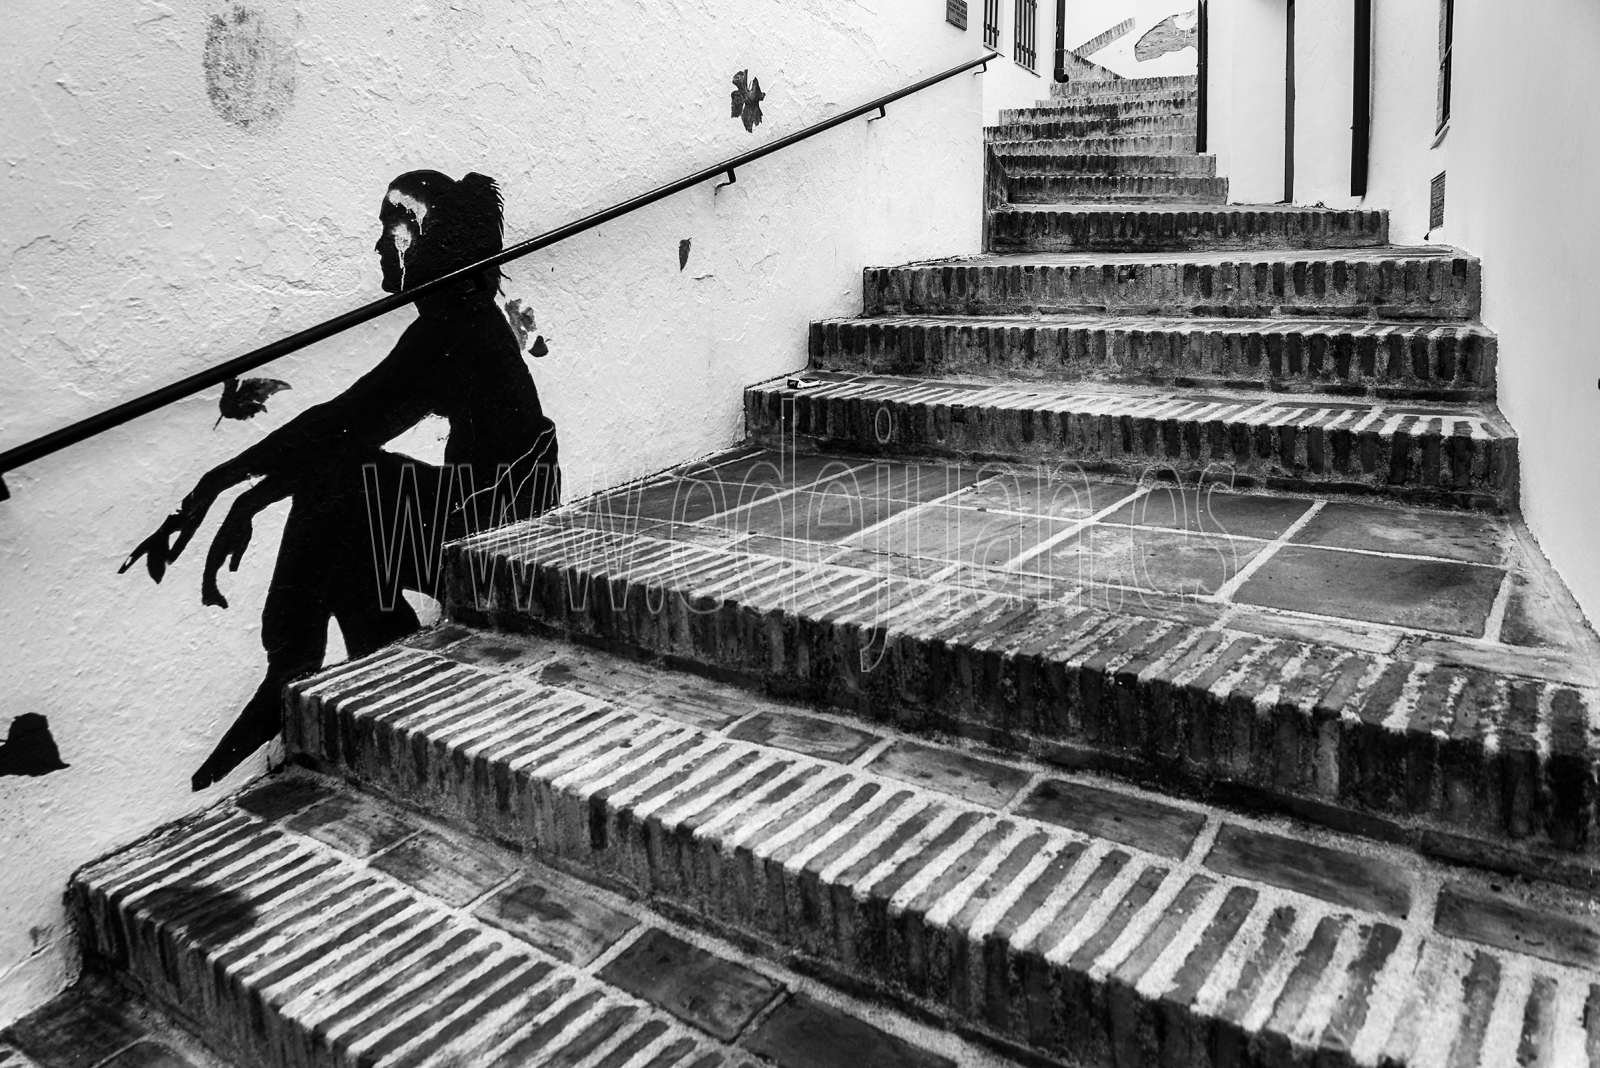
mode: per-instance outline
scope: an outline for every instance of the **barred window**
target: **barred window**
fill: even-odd
[[[1453,39],[1454,0],[1441,0],[1440,29],[1439,34],[1440,52],[1437,99],[1437,117],[1436,130],[1442,130],[1450,119]]]
[[[1031,71],[1036,70],[1037,0],[1016,0],[1015,5],[1014,48],[1014,58],[1017,63]]]
[[[984,0],[984,45],[992,49],[998,49],[1000,37],[1000,6],[1001,0]]]

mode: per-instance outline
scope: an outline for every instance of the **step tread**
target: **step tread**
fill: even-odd
[[[1600,932],[1562,913],[1556,889],[1539,906],[1494,893],[1483,878],[1448,873],[1412,854],[1223,816],[1213,811],[898,738],[878,725],[874,746],[827,746],[852,730],[850,723],[801,714],[691,678],[498,635],[468,637],[441,652],[394,648],[293,686],[305,752],[413,801],[500,814],[494,830],[765,940],[1049,1051],[1147,1043],[1149,1015],[1165,1004],[1208,1025],[1222,1017],[1258,1038],[1365,1064],[1381,1049],[1409,1062],[1410,1006],[1430,1014],[1434,1041],[1465,1030],[1495,1050],[1516,1038],[1531,1000],[1562,1048],[1581,1046],[1583,1010],[1600,963]],[[1074,1034],[1037,1019],[1029,1027],[1016,974],[1034,969],[1133,994],[1134,1014],[1076,1005]],[[1417,989],[1412,976],[1476,963],[1513,977],[1534,972],[1549,978],[1531,990],[1515,981],[1436,994]],[[1287,928],[1288,966],[1259,988],[1245,964],[1266,927]],[[1250,1012],[1325,976],[1338,993],[1289,1013]],[[442,697],[421,680],[430,671],[479,688],[473,698]],[[1529,955],[1512,937],[1519,925],[1555,935]],[[490,783],[510,772],[512,802],[497,806]],[[759,892],[747,896],[733,874],[753,867]],[[342,739],[364,739],[346,761]],[[570,725],[593,713],[588,735]],[[722,710],[722,722],[707,722],[703,709]]]
[[[712,940],[692,944],[622,898],[525,860],[511,850],[436,824],[318,777],[297,773],[268,779],[233,799],[90,866],[74,876],[73,889],[92,947],[113,960],[120,948],[131,978],[167,995],[181,994],[174,1007],[203,1015],[196,1029],[218,1046],[233,1043],[250,1064],[335,1063],[388,1068],[407,1066],[635,1063],[688,1068],[756,1068],[758,1051],[790,1065],[798,1051],[781,1029],[795,1021],[847,1027],[894,1068],[954,1068],[958,1061],[909,1044],[850,1012],[815,1004],[782,969],[749,967]],[[1001,1068],[999,1059],[947,1041],[966,1062]],[[266,1005],[266,1031],[251,1025],[251,1007]],[[522,723],[518,709],[505,707],[505,725]]]

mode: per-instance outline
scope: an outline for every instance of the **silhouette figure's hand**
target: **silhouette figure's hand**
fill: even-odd
[[[253,534],[253,510],[242,497],[222,523],[209,548],[202,583],[201,599],[204,604],[227,609],[228,602],[217,585],[217,575],[225,560],[230,572],[236,572]]]
[[[137,545],[120,567],[118,573],[124,573],[141,557],[145,558],[148,573],[156,583],[161,583],[167,567],[179,557],[198,529],[217,493],[212,483],[212,477],[209,473],[184,500],[177,510],[167,517],[156,531]]]

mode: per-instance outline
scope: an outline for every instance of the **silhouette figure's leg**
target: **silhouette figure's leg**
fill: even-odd
[[[365,511],[361,496],[360,465],[347,460],[341,464],[272,475],[274,479],[292,478],[294,502],[285,526],[262,616],[262,641],[269,661],[264,679],[211,754],[191,778],[192,789],[199,791],[221,779],[277,734],[280,728],[283,688],[290,680],[321,668],[325,655],[328,622],[353,571],[371,572]]]

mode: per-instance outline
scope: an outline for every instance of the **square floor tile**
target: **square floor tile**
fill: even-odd
[[[879,736],[828,720],[786,711],[770,711],[753,716],[729,732],[729,737],[781,748],[840,763],[850,763],[880,740]]]
[[[994,474],[950,502],[958,506],[1048,516],[1060,519],[1085,519],[1135,492],[1135,484],[1096,482],[1084,478],[1052,477],[1037,473],[1007,471]]]
[[[1107,517],[1103,522],[1162,527],[1205,533],[1267,539],[1276,539],[1314,503],[1304,498],[1258,496],[1226,492],[1209,486],[1204,487],[1163,484],[1154,487],[1144,496]]]
[[[599,972],[600,979],[651,1002],[720,1039],[730,1041],[782,988],[766,976],[693,946],[662,931],[650,929]]]
[[[1052,548],[1047,554],[1027,567],[1061,580],[1072,579],[1089,591],[1104,585],[1128,586],[1174,594],[1207,595],[1215,593],[1266,546],[1263,542],[1182,532],[1170,532],[1097,524]]]
[[[853,546],[874,551],[945,560],[986,567],[1001,567],[1073,525],[1069,522],[1041,516],[1018,516],[943,505],[928,505],[902,516],[881,527],[851,541]]]
[[[1329,504],[1290,540],[1294,543],[1407,554],[1483,563],[1500,563],[1504,558],[1505,525],[1492,517],[1465,513],[1448,513],[1415,509],[1337,502]]]
[[[907,503],[857,493],[843,482],[833,482],[826,491],[804,490],[769,501],[763,501],[728,517],[727,527],[738,532],[815,542],[836,542],[887,519],[908,507]]]
[[[976,803],[1000,808],[1012,799],[1031,778],[1031,773],[1025,769],[955,751],[940,749],[909,742],[898,742],[875,759],[869,766],[870,770],[907,782],[952,794]]]
[[[592,898],[579,883],[541,871],[530,871],[514,884],[489,899],[476,910],[476,916],[567,962],[586,965],[638,924],[636,920]]]
[[[1480,636],[1504,574],[1500,569],[1449,561],[1405,559],[1290,545],[1282,548],[1235,593],[1236,602],[1467,636]]]

